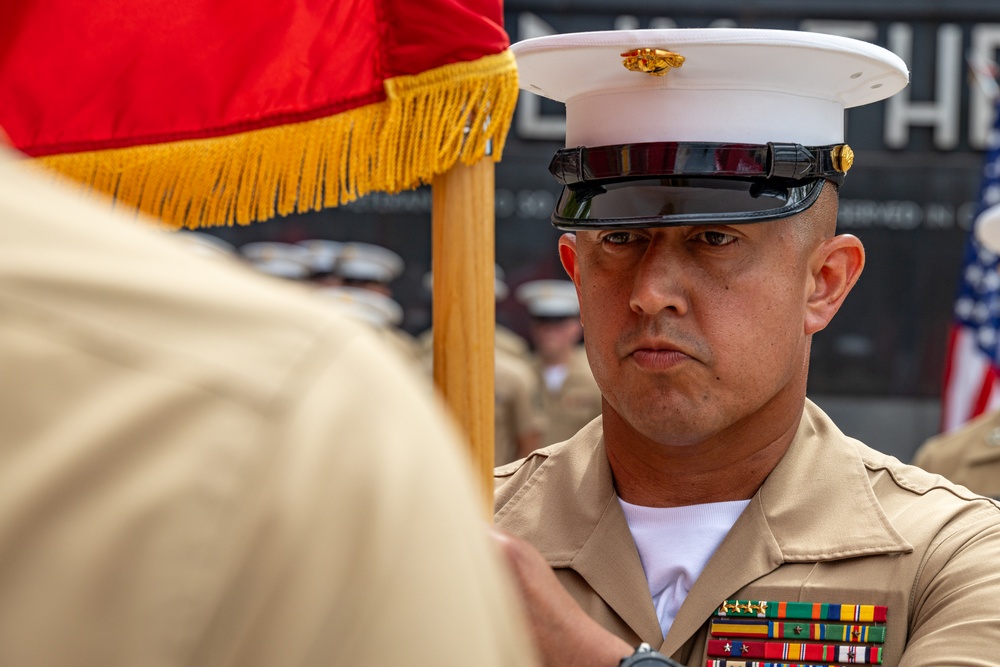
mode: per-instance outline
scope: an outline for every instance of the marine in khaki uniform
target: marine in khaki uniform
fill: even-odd
[[[507,580],[483,532],[479,508],[458,438],[408,370],[371,333],[292,285],[264,278],[228,261],[194,255],[181,241],[51,185],[52,177],[0,150],[0,499],[0,664],[60,666],[468,665],[518,666],[532,662]]]
[[[602,401],[600,390],[593,377],[585,350],[580,343],[583,331],[579,318],[579,304],[573,282],[565,280],[537,280],[522,284],[517,290],[517,297],[525,306],[531,316],[530,331],[535,350],[532,360],[542,388],[542,405],[547,421],[547,427],[542,437],[542,445],[565,441],[601,413]]]
[[[835,233],[838,191],[852,160],[843,139],[844,108],[879,101],[907,85],[906,65],[880,47],[840,37],[797,32],[720,29],[635,31],[555,35],[514,44],[522,87],[567,103],[567,148],[557,153],[549,168],[564,187],[553,214],[563,264],[577,288],[588,356],[604,398],[603,415],[566,442],[546,447],[496,472],[497,536],[517,574],[538,645],[549,665],[604,667],[670,665],[669,658],[689,667],[884,664],[904,667],[995,664],[1000,632],[1000,508],[996,503],[845,437],[805,395],[811,339],[832,320],[863,271],[864,250],[858,238]]]
[[[528,341],[517,333],[497,322],[495,326],[495,345],[497,349],[504,351],[525,360],[530,360],[530,346]],[[500,264],[495,264],[495,295],[497,303],[503,301],[509,296],[509,288],[505,280],[505,273]]]
[[[643,567],[618,498],[598,419],[568,442],[536,451],[521,466],[515,463],[497,470],[496,525],[533,543],[554,569],[560,582],[591,618],[632,646],[646,642],[690,667],[708,665],[707,646],[722,603],[734,600],[884,606],[887,610],[885,624],[847,624],[884,626],[884,642],[855,646],[881,648],[882,665],[987,664],[980,641],[996,639],[1000,620],[994,603],[1000,587],[996,564],[1000,548],[1000,511],[992,502],[882,454],[843,435],[815,405],[808,403],[790,448],[749,502],[691,587],[664,638]],[[821,621],[794,619],[786,637],[767,641],[801,643],[811,637],[793,633],[796,624],[808,632]],[[726,635],[730,642],[761,638]],[[979,656],[980,662],[959,662],[966,655]],[[826,645],[849,645],[832,639]]]
[[[495,437],[494,444],[496,465],[503,465],[523,457],[541,445],[541,434],[547,422],[541,410],[539,385],[532,369],[525,361],[498,348],[495,353],[495,409]]]
[[[495,326],[495,400],[494,413],[495,421],[494,454],[495,464],[499,466],[521,458],[545,443],[544,436],[551,421],[545,413],[543,389],[532,366],[528,341],[510,329],[498,323]],[[497,301],[503,301],[509,293],[503,269],[496,264],[495,295]]]
[[[929,472],[941,475],[953,482],[962,485],[979,494],[1000,500],[1000,412],[991,412],[981,416],[955,431],[932,438],[923,443],[914,456],[913,464]]]

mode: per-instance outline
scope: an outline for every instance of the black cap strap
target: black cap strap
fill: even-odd
[[[581,183],[674,176],[767,179],[775,178],[804,181],[822,178],[841,185],[846,172],[850,168],[853,154],[845,144],[815,147],[773,142],[764,145],[697,142],[657,142],[595,147],[577,147],[558,150],[548,168],[559,182],[568,186]]]

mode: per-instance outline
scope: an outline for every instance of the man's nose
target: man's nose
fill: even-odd
[[[664,244],[653,242],[647,249],[636,268],[630,301],[630,307],[634,312],[649,315],[659,314],[663,311],[676,315],[684,315],[689,311],[690,303],[682,257]]]

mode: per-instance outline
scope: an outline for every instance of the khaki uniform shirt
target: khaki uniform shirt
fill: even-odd
[[[264,278],[228,260],[197,257],[165,233],[109,214],[106,207],[69,196],[0,149],[0,660],[0,665],[146,666],[463,665],[531,665],[519,617],[513,613],[509,582],[488,543],[458,438],[400,361],[367,332],[298,287]]]
[[[519,438],[536,436],[543,431],[545,423],[541,410],[541,394],[537,379],[530,365],[520,358],[497,349],[495,355],[495,384],[494,388],[495,404],[494,412],[495,422],[495,465],[503,465],[520,458],[519,445]]]
[[[953,432],[931,438],[919,448],[912,463],[932,473],[939,474],[980,494],[1000,499],[1000,411],[994,411],[981,416]]]
[[[543,435],[542,442],[546,445],[566,440],[578,432],[581,428],[600,414],[602,409],[602,394],[593,376],[585,350],[582,345],[576,347],[568,365],[568,373],[561,387],[556,391],[549,391],[544,382],[544,370],[539,360],[535,359],[535,366],[542,388],[542,403],[547,422],[547,427]]]
[[[752,499],[687,595],[666,638],[662,637],[641,563],[616,495],[603,444],[601,419],[595,420],[570,441],[537,451],[525,460],[497,470],[496,524],[527,539],[542,551],[564,585],[594,619],[629,643],[648,642],[688,667],[705,666],[708,620],[724,601],[731,599],[879,605],[888,606],[883,664],[897,666],[996,666],[1000,627],[1000,510],[996,503],[877,452],[843,435],[815,405],[808,403],[790,449]]]

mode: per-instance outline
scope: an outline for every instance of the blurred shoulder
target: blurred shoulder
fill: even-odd
[[[984,414],[953,431],[935,436],[925,441],[918,449],[913,458],[913,464],[931,472],[947,476],[953,473],[972,457],[977,458],[989,457],[990,453],[995,453],[995,458],[1000,460],[1000,410]]]

